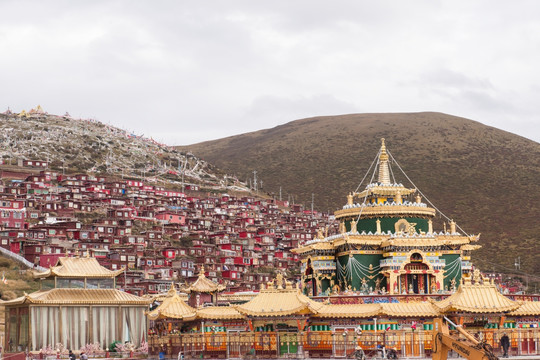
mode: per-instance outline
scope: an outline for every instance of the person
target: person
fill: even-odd
[[[505,333],[504,333],[500,340],[500,345],[503,350],[503,357],[508,357],[508,350],[510,346],[510,340],[507,334]]]
[[[365,354],[361,346],[357,346],[355,350],[355,351],[354,355],[356,360],[365,360]]]
[[[80,360],[88,360],[88,358],[87,354],[83,351],[81,351],[80,356]]]
[[[162,347],[160,351],[158,356],[159,358],[159,360],[164,360],[165,358],[165,349]]]
[[[377,345],[377,351],[380,355],[381,358],[384,359],[386,358],[386,349],[384,345],[379,345],[381,344]]]
[[[395,347],[388,349],[387,358],[390,359],[397,359],[397,349]]]
[[[184,360],[184,356],[182,352],[180,351],[178,354],[178,359],[176,360]]]
[[[69,357],[69,360],[76,360],[75,354],[73,353],[71,349],[70,349],[68,353]]]

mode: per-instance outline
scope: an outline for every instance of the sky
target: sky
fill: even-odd
[[[355,113],[436,111],[472,119],[540,142],[540,2],[535,0],[502,1],[494,0],[415,1],[309,0],[238,1],[234,0],[195,1],[173,0],[140,1],[136,0],[48,1],[0,0],[0,113],[9,107],[13,111],[28,110],[40,104],[48,113],[95,119],[173,145],[186,145],[272,127],[305,117]]]

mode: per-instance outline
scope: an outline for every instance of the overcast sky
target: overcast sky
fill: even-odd
[[[9,107],[14,111],[27,110],[39,104],[49,113],[61,115],[68,111],[74,117],[93,118],[173,145],[188,144],[271,127],[304,117],[352,113],[436,111],[469,118],[540,142],[540,1],[435,1],[358,1],[279,0],[169,1],[50,1],[0,0],[0,113]]]

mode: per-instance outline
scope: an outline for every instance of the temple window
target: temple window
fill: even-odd
[[[100,278],[96,279],[87,279],[87,288],[90,289],[110,289],[114,288],[114,279],[110,278]]]
[[[85,286],[84,279],[63,278],[57,278],[57,283],[56,287],[59,288],[84,288]]]

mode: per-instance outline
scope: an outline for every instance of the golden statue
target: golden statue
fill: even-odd
[[[357,231],[357,227],[356,229],[357,222],[355,220],[351,220],[351,231],[350,229],[351,233],[356,233]]]
[[[347,196],[347,205],[348,205],[352,206],[353,204],[353,193],[349,193]]]

